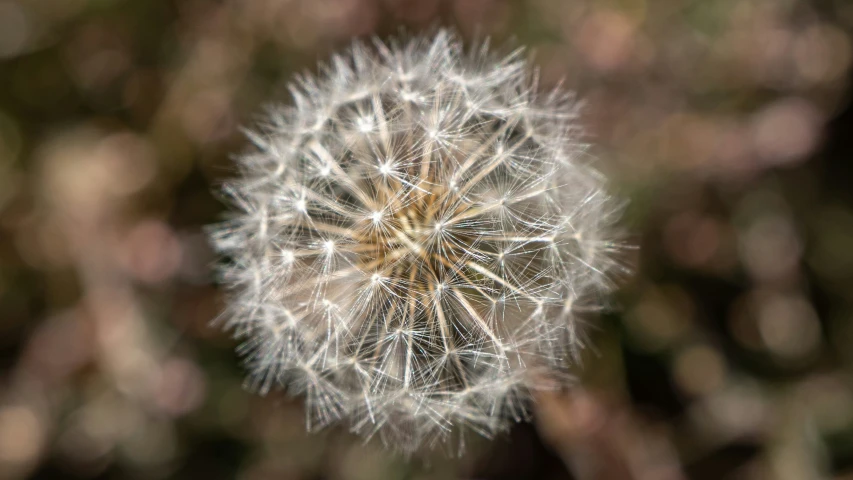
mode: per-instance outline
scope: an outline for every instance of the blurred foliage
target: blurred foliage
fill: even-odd
[[[0,0],[0,478],[194,479],[565,478],[590,479],[853,479],[853,188],[850,92],[853,4],[845,0],[149,0]],[[233,172],[228,155],[246,147],[239,126],[250,126],[266,103],[287,100],[285,82],[354,38],[428,29],[452,24],[468,39],[485,36],[527,47],[546,87],[562,82],[586,100],[584,121],[601,163],[632,200],[627,221],[637,245],[636,274],[607,315],[591,320],[591,347],[577,389],[540,398],[533,425],[519,425],[509,436],[489,443],[472,437],[470,451],[459,459],[418,458],[408,462],[338,430],[306,435],[300,402],[280,394],[262,398],[241,390],[242,373],[229,336],[208,325],[222,307],[221,293],[209,275],[212,257],[201,228],[220,218],[223,207],[211,192]]]

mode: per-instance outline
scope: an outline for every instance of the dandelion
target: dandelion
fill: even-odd
[[[487,45],[465,52],[454,35],[442,30],[434,37],[353,45],[345,55],[333,57],[317,76],[304,76],[292,86],[293,105],[272,108],[266,122],[248,135],[255,148],[236,159],[242,174],[223,188],[239,213],[211,230],[214,244],[230,260],[220,269],[231,294],[225,322],[243,342],[240,349],[251,372],[248,383],[262,394],[277,386],[305,397],[308,429],[346,421],[352,430],[368,438],[378,434],[386,444],[409,453],[423,446],[441,445],[462,426],[489,437],[526,417],[532,392],[561,387],[571,381],[568,371],[583,346],[579,314],[600,304],[600,296],[610,288],[609,273],[620,267],[614,254],[619,248],[611,228],[620,208],[604,190],[604,179],[586,161],[574,98],[557,90],[541,96],[519,50],[504,58],[491,53]]]

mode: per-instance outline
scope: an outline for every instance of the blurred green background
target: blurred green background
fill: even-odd
[[[455,479],[853,479],[853,111],[850,107],[853,1],[835,0],[0,0],[0,479]],[[280,393],[263,398],[244,391],[234,341],[208,324],[222,308],[222,293],[210,275],[212,256],[201,227],[220,219],[223,207],[213,193],[217,184],[234,173],[228,156],[246,147],[239,127],[252,125],[269,102],[287,100],[285,82],[356,37],[426,30],[453,25],[467,40],[487,35],[526,47],[545,87],[563,82],[586,100],[584,122],[603,168],[631,201],[625,223],[637,248],[625,259],[637,270],[613,300],[612,312],[590,320],[591,345],[576,389],[539,398],[533,421],[490,443],[472,438],[467,455],[454,459],[426,455],[408,462],[339,429],[306,435],[301,403]]]

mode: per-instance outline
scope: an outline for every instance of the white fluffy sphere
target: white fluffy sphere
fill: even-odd
[[[525,417],[531,391],[559,387],[570,381],[567,371],[581,346],[577,312],[596,307],[606,289],[618,246],[611,229],[620,206],[605,192],[603,179],[584,156],[573,98],[558,91],[537,95],[535,78],[518,52],[503,58],[483,47],[465,53],[454,35],[443,30],[433,37],[352,46],[346,54],[336,57],[315,77],[302,78],[292,87],[293,105],[271,109],[267,122],[250,135],[256,149],[236,159],[242,174],[224,187],[239,212],[211,230],[216,248],[230,259],[222,265],[223,282],[232,289],[226,322],[242,340],[253,386],[263,392],[277,386],[305,396],[309,429],[346,419],[353,430],[368,437],[378,433],[387,444],[407,452],[444,441],[457,425],[469,427],[488,436]]]

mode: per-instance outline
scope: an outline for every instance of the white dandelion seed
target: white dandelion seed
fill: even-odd
[[[595,306],[610,287],[609,274],[620,267],[615,254],[620,247],[611,230],[621,208],[604,190],[604,180],[585,160],[573,97],[563,93],[536,94],[536,81],[518,51],[504,58],[491,54],[486,45],[466,53],[455,36],[443,30],[434,37],[353,46],[346,55],[334,57],[316,78],[304,77],[292,87],[294,105],[272,109],[267,124],[248,134],[256,150],[236,159],[243,175],[227,184],[225,191],[239,211],[232,219],[211,229],[215,246],[231,260],[222,266],[223,281],[231,290],[226,325],[245,341],[241,348],[251,371],[250,384],[263,393],[278,386],[305,397],[309,429],[344,421],[365,437],[379,435],[388,445],[406,452],[443,443],[461,425],[489,437],[526,417],[531,391],[565,385],[570,364],[581,347],[577,313]]]

